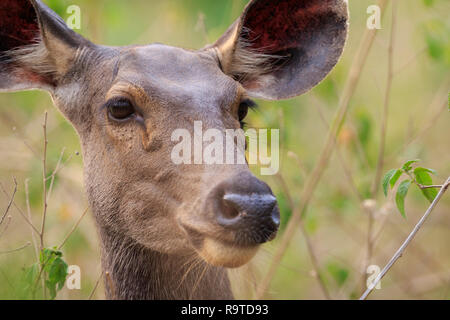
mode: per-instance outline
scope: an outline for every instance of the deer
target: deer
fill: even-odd
[[[168,299],[234,299],[227,270],[245,265],[252,259],[262,244],[274,239],[280,224],[280,214],[276,198],[268,185],[253,174],[247,164],[174,164],[171,160],[171,133],[178,127],[192,131],[194,121],[202,121],[204,128],[215,128],[221,131],[239,128],[256,98],[272,101],[291,98],[306,93],[328,75],[342,55],[348,32],[348,6],[346,0],[250,0],[242,13],[216,42],[195,50],[169,46],[158,43],[117,47],[95,44],[69,28],[59,16],[40,0],[1,0],[0,6],[0,92],[42,89],[50,94],[54,104],[75,129],[81,142],[85,189],[101,245],[101,261],[106,298],[123,300]]]

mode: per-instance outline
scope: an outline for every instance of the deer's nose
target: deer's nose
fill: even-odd
[[[252,176],[247,176],[250,181],[244,184],[236,184],[234,188],[229,185],[222,192],[218,193],[216,200],[216,217],[217,223],[226,229],[234,232],[235,238],[239,244],[246,245],[253,245],[263,243],[273,239],[280,224],[280,215],[276,199],[272,194],[270,189],[266,184]]]

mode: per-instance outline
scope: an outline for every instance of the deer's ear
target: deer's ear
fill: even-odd
[[[348,21],[347,0],[252,0],[245,9],[242,15],[213,46],[217,49],[221,66],[224,72],[242,83],[251,95],[261,98],[270,99],[282,99],[299,95],[309,90],[320,82],[331,70],[335,65],[340,57],[347,37]]]
[[[0,91],[12,91],[39,88],[51,91],[58,83],[59,79],[69,71],[75,58],[77,49],[83,45],[87,45],[90,43],[70,29],[60,17],[39,0],[0,0]]]

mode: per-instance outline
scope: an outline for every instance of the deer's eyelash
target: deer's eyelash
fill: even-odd
[[[112,106],[118,105],[129,104],[134,105],[128,98],[124,97],[116,96],[118,97],[114,97],[108,100],[103,104],[101,108],[102,110],[107,109]]]
[[[256,110],[258,107],[257,103],[254,101],[248,98],[245,98],[240,102],[239,107],[238,115],[241,129],[244,129],[248,123],[243,120],[247,117],[248,110]],[[240,115],[241,109],[246,109],[241,112],[244,112],[246,114]]]
[[[259,106],[258,105],[255,101],[248,98],[246,98],[241,101],[240,105],[244,105],[250,109],[253,110],[258,109]]]

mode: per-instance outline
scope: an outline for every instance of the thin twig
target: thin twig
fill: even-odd
[[[417,184],[420,189],[424,189],[435,188],[439,189],[442,188],[442,185],[427,185]]]
[[[352,173],[351,169],[345,160],[343,155],[339,143],[336,146],[336,152],[339,161],[346,176],[348,182],[354,193],[357,197],[362,204],[364,200],[363,195],[359,191]],[[320,117],[324,125],[326,130],[330,130],[330,126],[328,120],[326,119],[324,111],[322,105],[318,98],[314,97],[316,107],[318,111]]]
[[[55,168],[51,175],[49,175],[51,176],[46,178],[46,182],[50,177],[51,182],[50,183],[49,190],[47,196],[47,202],[51,198],[54,182],[56,175],[57,171],[58,171],[61,164],[62,159],[64,155],[65,150],[65,146],[62,150],[59,158]]]
[[[79,154],[79,152],[73,152],[75,153],[71,153],[67,159],[61,164],[57,170],[55,170],[49,178],[51,178],[52,175],[57,175],[60,171],[64,169],[72,159],[74,155],[78,156]]]
[[[376,278],[367,289],[360,298],[360,300],[365,300],[373,290],[380,281],[386,274],[394,264],[403,254],[409,244],[415,236],[431,213],[446,191],[450,185],[450,177],[448,177],[446,182],[443,185],[438,194],[424,214],[407,238],[400,247],[391,259]]]
[[[43,210],[41,226],[41,230],[39,234],[40,236],[40,249],[42,250],[44,247],[44,238],[45,226],[47,211],[48,204],[47,203],[47,188],[46,169],[47,145],[48,147],[47,134],[47,122],[48,114],[49,113],[45,112],[43,125],[44,145],[44,149],[42,161],[43,191]]]
[[[394,72],[394,76],[396,76],[408,67],[412,62],[416,61],[419,56],[426,52],[427,48],[425,47],[424,47],[416,53],[405,63],[401,66],[397,68]]]
[[[335,145],[334,141],[340,131],[341,126],[345,121],[349,107],[349,103],[354,93],[364,66],[376,35],[377,29],[370,30],[366,29],[362,41],[355,58],[340,101],[337,113],[332,126],[329,132],[325,146],[315,167],[306,182],[301,197],[301,204],[297,214],[293,215],[290,220],[276,252],[266,275],[262,280],[256,293],[256,299],[261,299],[269,286],[282,258],[290,243],[305,212],[319,182],[327,166]],[[388,0],[379,0],[378,3],[383,12]]]
[[[60,245],[59,244],[58,250],[62,250],[61,249],[65,244],[69,238],[77,228],[82,220],[85,216],[88,211],[88,208],[86,208],[80,217],[72,228],[71,230],[66,236]]]
[[[450,84],[450,77],[446,77],[442,82],[442,84],[435,94],[430,105],[425,108],[429,110],[437,109],[435,113],[429,119],[426,126],[424,126],[422,130],[411,136],[403,146],[399,150],[395,150],[392,156],[397,156],[398,154],[402,154],[407,148],[409,146],[427,133],[427,131],[434,127],[444,111],[448,108],[448,95]]]
[[[43,211],[41,225],[41,230],[39,234],[40,238],[40,251],[42,251],[45,246],[44,241],[45,225],[48,205],[47,200],[47,172],[46,168],[47,164],[47,148],[48,144],[47,135],[47,123],[48,115],[47,110],[44,115],[43,129],[44,143],[44,147],[42,161],[42,171],[43,193]],[[37,281],[43,273],[42,282],[42,286],[44,299],[46,299],[46,293],[45,284],[46,276],[44,270],[44,266],[41,265],[41,269]]]
[[[3,230],[4,231],[0,231],[0,237],[4,236],[3,235],[7,230],[11,222],[12,218],[12,216],[10,215],[8,215],[7,220],[5,224],[5,226]]]
[[[97,289],[101,279],[102,279],[103,275],[104,275],[104,271],[102,271],[100,275],[95,284],[95,285],[88,298],[88,300],[92,300],[93,297],[95,293],[96,289]]]
[[[15,195],[17,191],[17,183],[16,178],[13,177],[14,185],[14,189],[11,197],[6,208],[6,209],[4,213],[0,219],[0,226],[4,221],[9,211],[12,204],[13,204]]]
[[[24,249],[31,245],[31,242],[27,242],[26,244],[18,248],[12,250],[6,251],[0,251],[0,254],[7,254],[16,252]]]
[[[288,151],[287,156],[295,160],[297,164],[297,165],[301,170],[301,174],[303,179],[303,176],[307,176],[308,175],[308,171],[306,167],[302,162],[299,157],[296,153],[292,151]]]
[[[16,201],[13,201],[13,205],[16,210],[17,210],[28,225],[38,234],[39,234],[39,232],[35,226],[33,224],[27,217],[23,212],[17,205],[15,202]],[[0,187],[7,198],[9,199],[10,197],[7,192],[3,185],[0,182]]]
[[[25,182],[25,191],[26,199],[27,215],[29,220],[32,221],[31,210],[29,198],[29,179],[26,179]],[[36,234],[32,227],[31,229],[31,233],[33,244],[35,251],[35,257],[38,262],[39,262],[39,250],[37,242],[35,236],[36,238]]]

